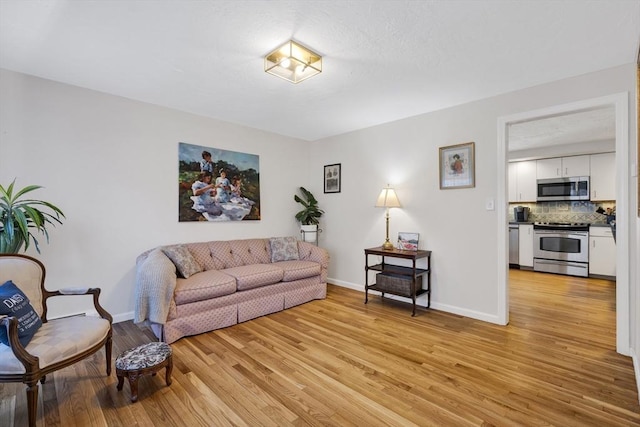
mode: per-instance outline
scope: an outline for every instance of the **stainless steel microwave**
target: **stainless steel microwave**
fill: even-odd
[[[565,201],[590,200],[590,181],[588,176],[580,177],[567,177],[563,178],[537,179],[537,201]]]

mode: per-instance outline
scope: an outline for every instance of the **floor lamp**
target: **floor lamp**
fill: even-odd
[[[395,192],[395,190],[387,185],[387,187],[383,188],[379,195],[375,207],[382,207],[386,208],[386,239],[382,246],[382,250],[393,250],[394,246],[389,239],[389,208],[396,207],[402,207]]]

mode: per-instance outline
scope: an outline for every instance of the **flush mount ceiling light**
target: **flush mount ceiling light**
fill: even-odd
[[[280,47],[268,54],[265,58],[265,70],[266,72],[289,81],[295,84],[318,74],[322,72],[322,57],[318,54],[292,40],[290,40]]]

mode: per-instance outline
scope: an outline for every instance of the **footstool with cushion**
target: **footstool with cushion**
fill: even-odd
[[[172,350],[170,346],[163,342],[154,342],[142,345],[126,351],[116,358],[115,364],[118,381],[117,389],[122,390],[125,376],[127,378],[130,386],[131,394],[131,401],[136,403],[138,396],[138,380],[141,376],[150,374],[155,375],[161,368],[166,368],[165,375],[165,380],[168,387],[171,383],[171,375],[173,366],[172,355]]]

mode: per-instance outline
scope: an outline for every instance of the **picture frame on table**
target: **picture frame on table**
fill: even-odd
[[[417,251],[419,242],[419,233],[409,232],[398,232],[397,250],[406,250]]]
[[[439,148],[439,175],[440,189],[450,189],[471,188],[475,187],[475,142],[469,142],[460,144],[442,147]]]
[[[324,165],[324,193],[341,193],[341,165],[339,162],[338,164]]]

